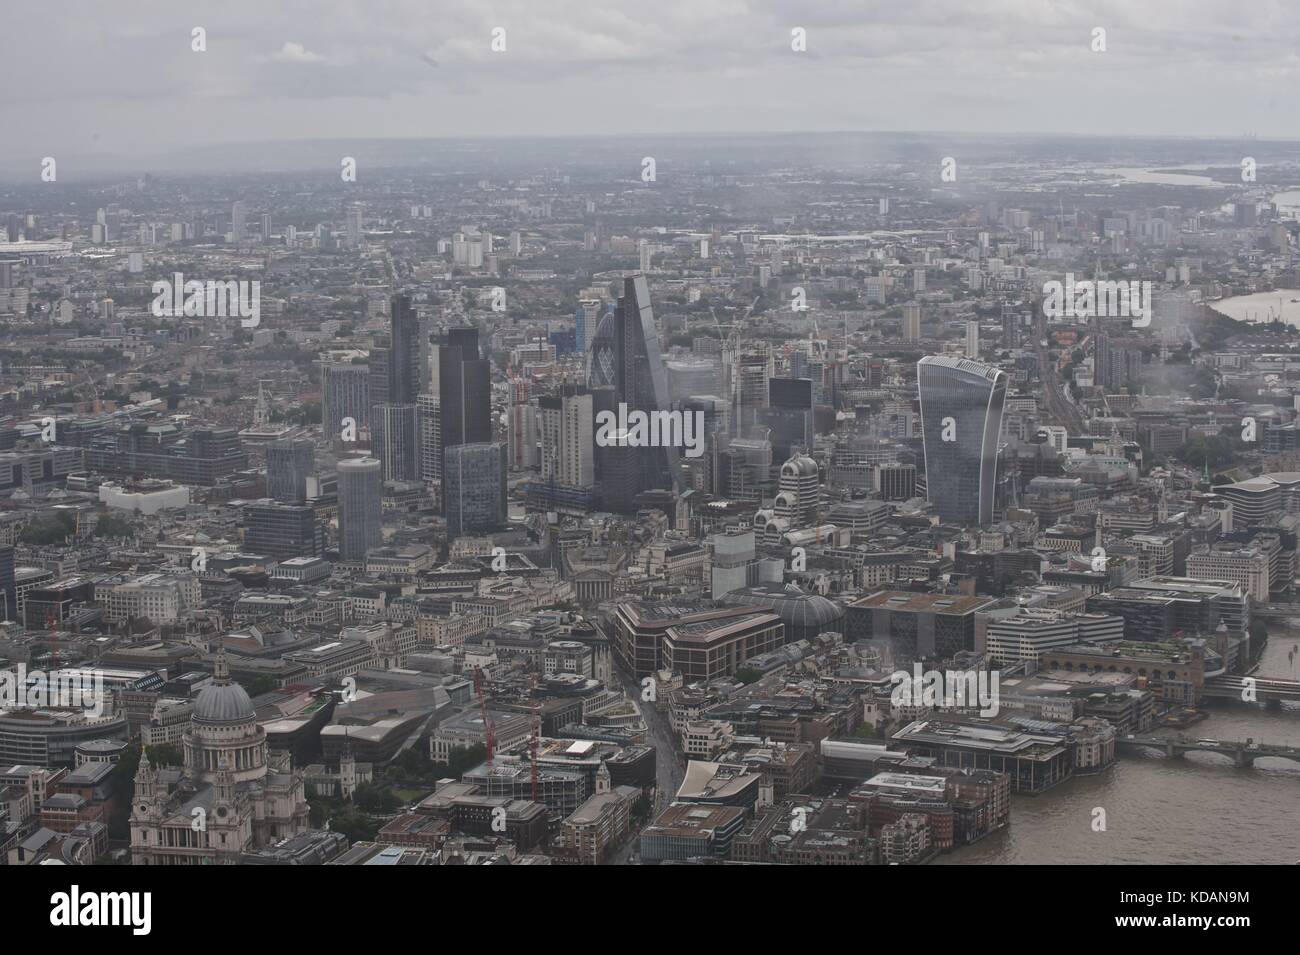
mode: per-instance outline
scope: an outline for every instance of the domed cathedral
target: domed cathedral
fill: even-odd
[[[252,702],[244,689],[230,678],[223,645],[218,650],[212,683],[202,690],[195,701],[190,729],[183,738],[184,768],[155,768],[143,756],[135,779],[135,796],[130,819],[132,862],[138,865],[182,865],[238,862],[241,854],[304,832],[309,825],[303,773],[290,769],[287,754],[268,755],[265,731],[258,723]]]

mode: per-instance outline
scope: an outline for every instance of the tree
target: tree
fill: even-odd
[[[19,537],[21,542],[30,544],[43,545],[62,543],[64,539],[73,535],[76,529],[76,519],[71,513],[61,511],[54,514],[33,519],[24,526]]]
[[[352,809],[344,809],[329,816],[329,823],[331,830],[340,832],[346,836],[350,842],[367,841],[372,841],[377,834],[380,827],[379,822],[363,812]]]
[[[132,536],[133,528],[129,520],[109,513],[99,518],[95,526],[94,532],[95,538],[127,538]]]
[[[1268,635],[1268,631],[1266,626],[1261,619],[1256,618],[1252,620],[1248,627],[1252,648],[1261,647]]]
[[[470,747],[455,747],[450,751],[448,761],[444,763],[432,763],[431,767],[434,774],[439,777],[458,778],[466,772],[483,762],[486,758],[486,746],[482,744],[476,744]]]
[[[181,750],[173,744],[165,743],[148,746],[145,750],[152,765],[157,766],[184,766],[184,756]]]
[[[277,688],[275,678],[265,675],[258,675],[245,682],[245,688],[251,698],[259,695],[273,691]]]
[[[741,667],[735,675],[736,680],[744,685],[748,685],[755,682],[761,678],[762,673],[754,668],[746,667]]]
[[[365,783],[358,786],[353,796],[353,802],[359,809],[372,814],[384,814],[393,812],[402,806],[402,801],[392,791],[385,787],[369,783]]]

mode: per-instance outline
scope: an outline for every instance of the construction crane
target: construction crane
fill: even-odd
[[[494,758],[495,742],[495,728],[486,705],[486,698],[484,689],[483,670],[480,666],[475,671],[474,679],[475,691],[479,700],[481,716],[483,721],[486,740],[486,752],[488,767],[492,767]]]
[[[46,621],[50,634],[51,660],[51,671],[57,671],[59,667],[59,658],[57,642],[57,620],[54,610],[47,610],[46,617]]]
[[[538,753],[540,742],[541,723],[540,718],[540,705],[536,695],[536,677],[534,676],[532,683],[533,696],[532,705],[532,731],[529,744],[530,757],[531,791],[531,800],[536,803],[538,799]]]

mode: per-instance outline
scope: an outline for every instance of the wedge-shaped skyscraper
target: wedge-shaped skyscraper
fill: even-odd
[[[993,516],[999,434],[1007,387],[1007,375],[996,367],[954,356],[926,356],[917,363],[928,495],[942,521],[967,525],[991,523]]]

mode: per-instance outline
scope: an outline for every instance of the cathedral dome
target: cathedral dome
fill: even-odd
[[[255,718],[255,709],[246,691],[230,677],[223,644],[219,647],[212,682],[199,693],[192,712],[192,719],[199,722],[216,724],[245,722]]]
[[[205,688],[197,696],[192,715],[193,719],[205,722],[218,723],[229,723],[247,721],[255,716],[255,710],[247,693],[237,682],[213,683]]]

